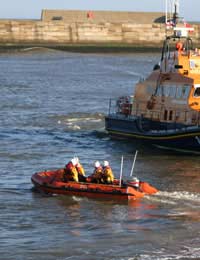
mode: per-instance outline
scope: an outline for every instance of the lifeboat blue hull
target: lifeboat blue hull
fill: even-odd
[[[105,118],[105,128],[111,136],[121,138],[136,140],[144,144],[149,144],[156,145],[157,147],[170,149],[182,152],[193,153],[200,153],[200,127],[194,126],[187,127],[183,125],[177,124],[162,123],[149,120],[143,121],[141,126],[141,120],[137,118],[119,117],[114,115],[110,115]]]

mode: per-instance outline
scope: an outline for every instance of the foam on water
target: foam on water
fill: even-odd
[[[82,113],[78,112],[76,113],[71,113],[65,116],[64,116],[57,118],[57,123],[66,127],[67,127],[67,130],[77,131],[78,130],[94,130],[102,128],[104,125],[104,115],[99,113],[92,114],[86,113]]]
[[[200,194],[198,193],[194,193],[183,191],[177,191],[171,192],[163,191],[159,191],[158,193],[153,196],[148,196],[147,198],[153,201],[155,201],[159,202],[173,205],[180,204],[180,203],[189,205],[192,207],[200,207]]]
[[[198,193],[193,193],[185,191],[177,191],[171,192],[161,191],[159,192],[158,192],[157,196],[160,196],[162,199],[162,197],[174,200],[174,201],[178,201],[182,200],[187,201],[191,201],[200,203],[200,194]]]
[[[135,257],[131,258],[128,258],[128,260],[136,260],[134,259],[141,260],[178,260],[191,260],[193,259],[198,260],[200,257],[200,248],[186,247],[185,247],[179,252],[170,254],[163,252],[165,251],[164,249],[154,253],[153,251],[151,255],[145,254],[141,255],[136,258]]]

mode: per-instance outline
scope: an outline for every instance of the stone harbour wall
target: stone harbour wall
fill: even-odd
[[[107,22],[97,21],[88,19],[83,22],[70,22],[66,20],[41,19],[43,20],[0,20],[0,44],[6,45],[19,44],[37,44],[44,45],[53,44],[57,45],[74,44],[105,44],[109,43],[126,44],[131,44],[135,46],[161,46],[163,40],[165,36],[165,25],[162,23],[145,23],[143,18],[142,22],[136,21]],[[192,26],[196,29],[191,36],[198,45],[200,37],[200,25],[197,24]],[[58,16],[54,19],[60,19]]]
[[[38,21],[18,21],[0,20],[0,43],[5,43],[9,44],[16,43],[49,43],[54,44],[81,43],[120,43],[143,44],[151,44],[159,43],[163,40],[165,33],[165,27],[161,24],[142,24],[120,23],[80,23],[68,23],[57,21],[46,22]]]

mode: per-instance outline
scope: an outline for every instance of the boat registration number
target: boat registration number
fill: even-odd
[[[87,185],[80,185],[80,188],[83,189],[87,189]]]

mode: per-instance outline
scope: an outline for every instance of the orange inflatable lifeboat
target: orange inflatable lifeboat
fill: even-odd
[[[73,181],[63,182],[62,179],[64,169],[59,169],[57,170],[52,170],[40,172],[33,174],[31,180],[37,190],[43,193],[48,194],[57,194],[68,195],[85,196],[95,198],[115,199],[120,200],[127,200],[138,199],[143,197],[147,194],[151,195],[157,193],[158,190],[146,182],[140,182],[139,187],[135,188],[133,183],[130,181],[124,182],[126,181],[115,179],[112,184],[102,184],[92,183],[87,181],[83,182],[75,182]]]

